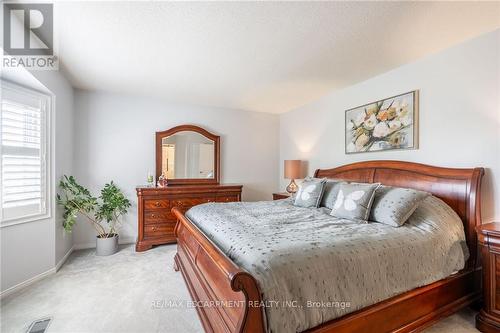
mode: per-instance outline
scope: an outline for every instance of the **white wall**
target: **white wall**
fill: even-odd
[[[279,116],[270,114],[206,107],[187,106],[169,104],[160,100],[124,95],[83,91],[77,90],[75,94],[76,121],[75,154],[75,175],[78,181],[95,193],[107,182],[113,179],[133,203],[120,234],[120,238],[126,242],[135,241],[137,233],[137,210],[135,186],[146,183],[147,172],[155,172],[155,132],[183,124],[192,124],[200,126],[221,136],[221,183],[243,183],[243,200],[271,199],[271,193],[278,189]],[[75,247],[86,247],[95,245],[95,232],[87,225],[79,223],[74,231]]]
[[[39,71],[32,74],[53,94],[55,99],[54,122],[55,128],[53,142],[55,143],[53,161],[54,159],[54,183],[56,191],[59,180],[63,174],[68,174],[72,173],[73,167],[74,118],[74,100],[73,89],[65,77],[58,72],[46,71]],[[72,234],[65,231],[62,225],[62,208],[53,202],[55,208],[54,213],[55,231],[55,264],[59,263],[72,247],[73,243]]]
[[[497,30],[411,64],[406,65],[366,81],[328,95],[314,102],[282,115],[280,119],[280,160],[289,159],[306,159],[309,163],[309,175],[317,168],[328,168],[358,161],[381,159],[404,160],[440,166],[459,167],[471,167],[480,166],[486,168],[486,175],[483,181],[483,221],[489,221],[500,218],[500,88],[499,49],[500,31]],[[350,108],[415,89],[420,90],[420,148],[416,150],[376,152],[350,155],[344,154],[344,111]]]
[[[54,271],[56,266],[72,247],[72,235],[64,232],[61,223],[59,210],[55,206],[54,196],[55,184],[62,173],[72,173],[73,117],[73,89],[63,75],[54,71],[39,71],[32,74],[22,69],[3,71],[2,77],[16,83],[42,91],[53,95],[52,126],[53,133],[51,154],[52,174],[51,190],[52,204],[52,214],[50,218],[32,222],[2,227],[0,231],[1,237],[1,292],[5,291],[28,280],[45,273]]]

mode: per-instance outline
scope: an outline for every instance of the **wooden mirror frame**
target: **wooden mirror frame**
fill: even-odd
[[[193,125],[180,125],[165,131],[156,132],[156,177],[155,181],[157,181],[162,172],[162,139],[182,131],[191,131],[200,134],[213,141],[214,141],[214,177],[209,179],[203,178],[167,179],[167,185],[171,185],[190,184],[194,185],[207,184],[219,184],[220,180],[220,136],[215,135],[200,127]]]

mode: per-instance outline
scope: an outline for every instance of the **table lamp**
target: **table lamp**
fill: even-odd
[[[295,178],[296,179],[302,178],[302,161],[300,160],[285,160],[284,163],[284,178],[287,179],[291,179],[290,184],[286,187],[286,191],[289,193],[294,193],[298,190],[298,186],[295,182]]]

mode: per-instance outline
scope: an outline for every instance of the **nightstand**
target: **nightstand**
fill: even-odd
[[[483,332],[489,333],[492,332],[500,332],[500,223],[496,222],[481,225],[477,227],[478,237],[482,259],[484,306],[476,317],[476,328]]]
[[[291,195],[291,193],[285,192],[281,192],[277,193],[273,193],[273,200],[279,200],[289,198]]]

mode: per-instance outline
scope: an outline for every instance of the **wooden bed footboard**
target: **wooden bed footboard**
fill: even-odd
[[[259,305],[262,300],[256,280],[247,272],[238,267],[223,253],[193,224],[187,219],[179,209],[173,207],[172,211],[178,220],[175,231],[178,242],[174,268],[182,273],[204,328],[206,332],[264,332],[264,320],[262,310]]]

